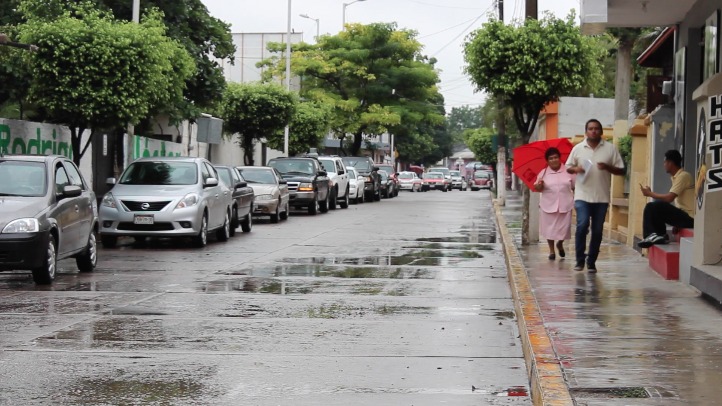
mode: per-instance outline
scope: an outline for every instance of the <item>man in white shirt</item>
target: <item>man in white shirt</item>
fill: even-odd
[[[576,263],[574,270],[580,271],[584,269],[585,259],[588,272],[593,273],[597,272],[596,264],[603,233],[603,227],[610,200],[611,186],[611,175],[625,175],[624,163],[619,152],[613,144],[602,140],[603,129],[600,122],[595,119],[589,119],[585,125],[585,140],[576,145],[572,150],[566,162],[567,172],[578,175],[575,187],[575,207],[577,218],[575,238]],[[585,258],[586,238],[591,225],[591,236],[587,253]]]

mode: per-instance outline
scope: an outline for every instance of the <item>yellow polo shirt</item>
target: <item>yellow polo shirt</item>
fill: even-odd
[[[674,201],[675,206],[686,212],[689,216],[694,217],[695,214],[694,203],[695,194],[694,189],[694,180],[690,174],[680,168],[676,174],[672,176],[672,185],[669,192],[676,194],[676,197]]]

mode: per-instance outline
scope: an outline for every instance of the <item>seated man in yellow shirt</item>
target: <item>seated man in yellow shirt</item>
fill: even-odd
[[[644,239],[637,244],[641,248],[647,248],[656,244],[667,244],[669,240],[666,230],[667,223],[676,229],[694,227],[694,181],[691,175],[681,168],[682,155],[676,150],[670,150],[665,153],[664,167],[666,172],[672,176],[672,185],[668,193],[664,194],[652,192],[649,186],[640,186],[642,195],[656,199],[645,206],[643,217],[643,233]]]

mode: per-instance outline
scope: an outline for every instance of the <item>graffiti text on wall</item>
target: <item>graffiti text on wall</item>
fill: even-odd
[[[0,152],[4,154],[22,154],[45,155],[56,154],[63,155],[72,159],[72,149],[70,143],[66,141],[58,140],[58,136],[56,129],[52,129],[52,134],[42,134],[42,128],[36,128],[36,133],[34,137],[21,134],[13,134],[9,125],[5,124],[0,124]],[[60,137],[64,138],[61,133]]]
[[[138,136],[134,136],[133,160],[144,157],[182,156],[182,145],[174,142],[157,140]]]

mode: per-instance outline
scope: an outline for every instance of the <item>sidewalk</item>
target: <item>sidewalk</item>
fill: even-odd
[[[598,274],[573,271],[573,238],[565,244],[567,259],[549,261],[546,242],[521,247],[521,196],[516,192],[508,192],[506,206],[497,208],[497,220],[509,267],[510,283],[515,295],[518,321],[522,335],[533,397],[536,405],[707,405],[722,404],[722,310],[702,299],[699,293],[678,281],[665,281],[647,266],[647,259],[626,245],[604,240],[597,264]]]

